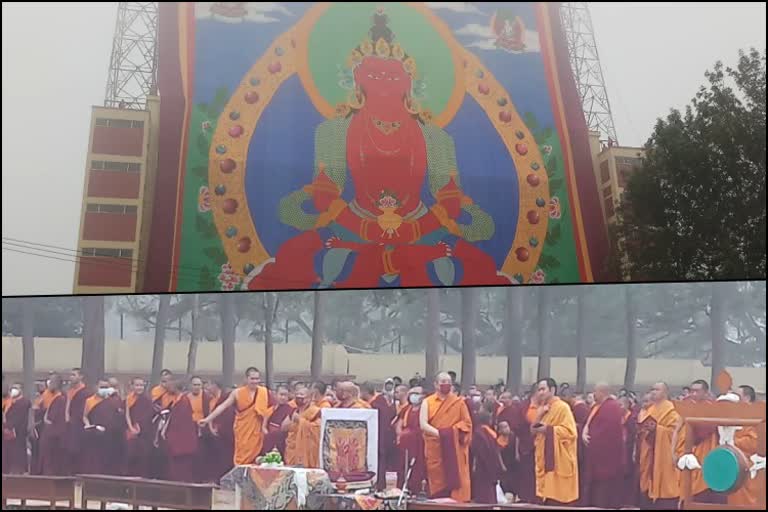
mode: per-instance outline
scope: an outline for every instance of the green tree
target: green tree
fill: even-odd
[[[647,144],[643,168],[630,177],[619,213],[621,226],[618,233],[629,256],[629,271],[633,280],[692,280],[766,278],[766,54],[753,50],[741,53],[736,68],[724,67],[720,61],[706,75],[708,83],[700,89],[684,113],[673,109],[666,119],[659,119]]]

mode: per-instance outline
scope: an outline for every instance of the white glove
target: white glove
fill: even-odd
[[[701,469],[701,466],[695,455],[691,453],[684,455],[678,459],[677,465],[680,470],[684,470],[686,469],[690,470]]]
[[[104,427],[100,425],[96,425],[95,428],[97,430],[102,433],[106,431],[105,427]]]
[[[720,445],[726,445],[735,446],[734,439],[735,433],[744,427],[738,426],[718,426],[719,442]]]
[[[761,470],[765,470],[766,466],[766,459],[764,456],[760,456],[754,453],[749,459],[754,463],[750,469],[750,475],[753,480],[756,476],[758,471]]]

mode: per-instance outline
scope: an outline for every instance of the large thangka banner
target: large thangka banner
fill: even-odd
[[[253,289],[361,288],[575,282],[592,281],[596,254],[604,255],[605,236],[587,144],[586,130],[571,77],[555,7],[534,3],[217,3],[161,5],[160,92],[162,99],[159,184],[155,203],[175,204],[168,288],[183,291]],[[175,188],[161,185],[175,175]],[[175,149],[172,133],[181,133]]]

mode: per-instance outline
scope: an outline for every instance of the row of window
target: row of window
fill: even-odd
[[[137,206],[131,205],[96,204],[89,203],[86,207],[86,211],[90,213],[103,213],[126,214],[131,214],[135,215],[137,212]]]
[[[115,119],[101,118],[95,118],[95,126],[101,126],[113,128],[144,128],[144,121],[136,120]]]
[[[120,172],[124,172],[137,173],[141,171],[141,164],[137,163],[119,162],[96,160],[91,160],[91,170],[102,170]]]
[[[83,256],[100,257],[126,258],[130,259],[133,255],[133,249],[120,249],[98,248],[82,248],[81,251]]]

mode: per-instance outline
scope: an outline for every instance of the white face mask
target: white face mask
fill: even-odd
[[[417,405],[421,403],[422,399],[421,395],[415,394],[410,394],[408,397],[409,402],[413,405]]]
[[[107,398],[107,397],[111,396],[112,392],[111,393],[111,388],[99,388],[98,393],[99,396],[103,398]]]
[[[20,390],[16,388],[12,388],[10,391],[10,397],[13,398],[17,398],[21,394]]]
[[[474,403],[478,403],[482,401],[482,396],[473,395],[471,398]]]
[[[49,388],[51,384],[51,380],[49,379],[47,380],[46,381],[46,388]]]

